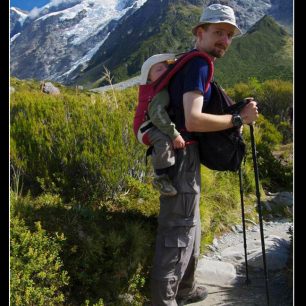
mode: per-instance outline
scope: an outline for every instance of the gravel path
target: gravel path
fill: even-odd
[[[265,276],[263,268],[263,264],[259,267],[254,268],[248,265],[248,270],[250,283],[248,286],[246,283],[245,262],[238,264],[234,261],[230,262],[235,266],[237,275],[235,284],[223,286],[212,285],[207,283],[203,280],[200,282],[205,285],[209,292],[208,297],[202,302],[190,304],[196,306],[213,306],[217,305],[248,306],[262,306],[267,305],[267,298],[265,282]],[[267,263],[268,271],[268,283],[270,302],[270,306],[289,306],[293,305],[292,296],[292,286],[289,281],[285,269],[278,269],[269,270],[269,266]],[[237,225],[238,230],[225,234],[214,242],[211,248],[211,252],[204,257],[208,259],[221,260],[222,251],[230,247],[243,243],[243,233]],[[265,238],[272,234],[288,241],[290,240],[288,230],[292,223],[288,220],[275,220],[272,222],[264,222],[264,234]],[[259,226],[252,225],[248,227],[246,234],[247,240],[247,245],[255,241],[260,241],[260,235]]]

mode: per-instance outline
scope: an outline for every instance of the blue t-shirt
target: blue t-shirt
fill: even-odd
[[[209,102],[211,95],[211,87],[209,86],[208,90],[205,94],[204,92],[208,77],[209,73],[209,66],[205,59],[199,57],[195,57],[188,62],[183,69],[178,72],[172,79],[169,84],[168,88],[170,96],[170,116],[173,122],[175,123],[178,130],[186,130],[185,125],[185,121],[183,103],[183,94],[187,92],[194,91],[200,91],[204,97],[204,102],[205,104]]]

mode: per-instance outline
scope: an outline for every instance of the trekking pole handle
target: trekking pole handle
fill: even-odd
[[[246,101],[246,105],[247,104],[254,100],[254,98],[252,97],[248,97],[244,99]],[[252,122],[247,125],[251,126],[254,126],[255,125],[255,121]]]

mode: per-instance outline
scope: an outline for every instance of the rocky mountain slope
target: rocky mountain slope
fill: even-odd
[[[45,79],[54,80],[65,83],[69,77],[70,73],[76,68],[81,69],[99,48],[107,38],[109,34],[116,26],[120,19],[131,14],[141,6],[146,0],[68,0],[64,1],[51,2],[40,9],[34,9],[24,17],[19,10],[11,7],[11,71],[13,75],[22,79],[25,78]]]

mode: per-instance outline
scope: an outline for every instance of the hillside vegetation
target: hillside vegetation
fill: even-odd
[[[179,53],[186,52],[194,47],[194,38],[191,33],[191,26],[197,23],[202,11],[202,7],[181,1],[174,4],[170,1],[163,5],[151,2],[144,6],[146,19],[137,11],[132,20],[128,20],[113,33],[103,46],[103,50],[96,53],[85,70],[74,82],[90,88],[95,88],[107,84],[102,75],[105,67],[112,72],[113,82],[114,84],[140,74],[141,65],[151,55],[164,52]],[[292,81],[293,71],[293,60],[292,53],[293,47],[292,36],[271,17],[265,16],[256,23],[247,33],[234,39],[232,45],[225,57],[216,61],[216,79],[225,86],[232,86],[238,82],[247,82],[249,77],[255,77],[261,81],[273,79]],[[118,47],[118,42],[124,47]]]
[[[150,162],[145,164],[145,147],[137,143],[131,129],[137,97],[137,88],[133,87],[120,91],[108,91],[101,94],[85,91],[79,91],[57,84],[61,91],[60,96],[52,96],[42,93],[38,82],[30,80],[25,82],[11,77],[11,85],[16,90],[11,95],[10,105],[11,211],[11,302],[15,305],[104,305],[129,305],[128,299],[132,298],[134,305],[143,305],[148,299],[148,277],[152,258],[159,205],[158,194],[151,186],[152,168]],[[254,78],[246,83],[240,83],[226,90],[236,101],[251,94],[262,104],[262,113],[255,127],[255,135],[258,154],[258,162],[261,184],[260,191],[263,200],[266,191],[292,190],[292,160],[285,163],[273,153],[281,148],[282,156],[286,156],[284,149],[291,152],[292,134],[286,114],[287,108],[292,106],[292,86],[290,82],[273,80],[261,82]],[[207,246],[215,237],[241,220],[239,182],[237,173],[213,171],[202,167],[201,217],[202,233],[201,253],[205,253]],[[255,187],[248,126],[243,131],[248,153],[243,170],[246,218],[257,222]],[[290,216],[287,211],[282,211],[284,215]]]
[[[110,35],[110,37],[103,46],[103,52],[97,52],[90,62],[88,66],[75,81],[76,82],[92,88],[98,87],[104,84],[101,78],[105,66],[111,71],[114,78],[114,83],[120,82],[138,74],[142,64],[148,57],[154,54],[166,52],[183,52],[189,49],[193,44],[193,38],[190,32],[190,25],[196,23],[201,13],[201,7],[193,5],[185,1],[167,1],[162,5],[154,0],[144,4],[142,11],[136,11],[132,17],[119,26],[116,31]],[[118,41],[122,48],[118,47]]]
[[[293,77],[293,65],[292,48],[293,50],[292,38],[285,30],[275,23],[271,17],[265,16],[242,37],[233,39],[232,44],[225,57],[217,60],[215,66],[216,70],[215,74],[217,79],[224,86],[232,86],[238,82],[245,82],[251,77],[255,77],[262,82],[266,80],[275,79],[279,80],[292,81]]]

